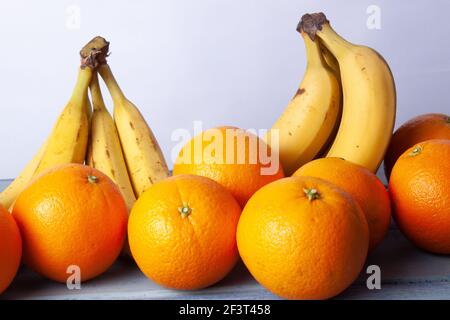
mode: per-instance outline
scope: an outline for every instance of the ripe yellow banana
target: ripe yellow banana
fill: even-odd
[[[299,25],[299,29],[307,33],[313,38],[317,35],[325,46],[336,58],[339,64],[343,91],[343,111],[341,123],[336,137],[326,156],[333,157],[340,157],[363,166],[374,172],[378,169],[391,138],[395,120],[396,106],[396,95],[394,79],[388,65],[379,53],[368,47],[351,44],[336,33],[331,27],[327,19],[323,13],[304,15]]]
[[[87,97],[87,90],[91,76],[91,68],[84,60],[79,71],[78,79],[72,97],[68,104],[59,117],[48,138],[42,145],[39,150],[22,171],[10,185],[0,193],[0,203],[6,208],[11,208],[15,200],[31,181],[36,174],[54,165],[70,162],[76,162],[83,163],[86,146],[87,134],[88,129],[87,124],[87,119],[90,106]],[[70,140],[76,127],[75,139],[71,138],[73,142],[78,135],[78,141],[74,144]]]
[[[169,171],[165,160],[159,145],[153,133],[140,112],[136,106],[126,98],[115,79],[108,64],[104,63],[97,69],[105,82],[112,97],[114,105],[114,118],[125,158],[128,170],[136,197],[138,197],[154,183],[168,177]]]
[[[280,159],[286,174],[290,175],[302,165],[312,160],[320,151],[324,147],[338,120],[340,101],[340,88],[338,80],[323,58],[318,41],[313,41],[306,33],[301,32],[306,47],[307,65],[304,77],[294,97],[290,102],[287,107],[268,133],[265,139],[273,149],[276,142],[271,140],[273,130],[278,130],[279,136],[278,144]]]
[[[103,172],[115,182],[121,191],[129,210],[130,211],[136,200],[127,170],[124,157],[123,157],[121,145],[113,119],[106,108],[104,102],[96,73],[94,73],[90,86],[93,108],[94,108],[91,119],[91,129],[87,160],[87,164]]]
[[[61,164],[70,163],[84,163],[88,138],[88,121],[87,114],[88,106],[87,91],[92,75],[92,69],[87,66],[83,66],[79,69],[77,82],[71,98],[60,116],[47,142],[47,146],[38,165],[35,173],[37,174],[48,168]]]

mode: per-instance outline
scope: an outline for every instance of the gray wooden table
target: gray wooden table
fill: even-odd
[[[251,276],[243,264],[239,263],[233,271],[221,282],[209,288],[197,291],[176,291],[162,288],[146,278],[131,260],[118,260],[109,271],[97,278],[82,284],[80,290],[70,290],[64,285],[47,280],[35,274],[26,267],[22,267],[12,285],[0,298],[7,299],[239,299],[279,299],[258,284]],[[378,265],[381,270],[381,289],[368,290],[366,283],[368,276],[365,267],[359,277],[347,290],[337,297],[337,299],[450,299],[450,256],[440,256],[427,253],[416,248],[408,242],[396,228],[393,224],[384,242],[368,257],[367,265]],[[0,190],[9,182],[0,180]]]

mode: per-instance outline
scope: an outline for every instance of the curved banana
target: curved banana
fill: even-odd
[[[47,146],[37,167],[35,175],[49,168],[60,164],[71,163],[84,163],[88,138],[88,123],[87,112],[88,106],[87,91],[92,75],[91,67],[83,66],[79,69],[77,82],[71,98],[59,118],[47,142]]]
[[[136,197],[138,197],[154,183],[168,177],[169,171],[165,160],[159,145],[152,131],[136,106],[126,98],[115,79],[108,64],[104,63],[99,67],[98,71],[105,82],[113,100],[114,106],[114,118],[125,158],[126,164]]]
[[[11,208],[16,199],[38,173],[52,166],[64,163],[74,162],[83,163],[87,143],[88,127],[87,122],[90,105],[88,99],[87,90],[92,74],[91,67],[83,61],[79,70],[78,79],[73,93],[69,102],[59,117],[48,138],[42,145],[39,150],[22,171],[11,184],[0,193],[0,203],[6,208]]]
[[[274,130],[278,130],[279,138],[278,144],[280,159],[286,175],[290,175],[301,166],[310,161],[319,153],[326,143],[338,119],[340,99],[340,87],[337,79],[322,57],[319,42],[312,40],[306,33],[301,32],[306,47],[307,65],[304,77],[294,97],[266,136],[266,140],[273,150],[275,141],[271,141],[273,138],[272,134]]]
[[[303,16],[298,28],[307,33],[313,38],[317,35],[325,46],[336,58],[339,64],[343,90],[343,111],[341,123],[336,137],[326,156],[332,157],[340,157],[363,166],[375,173],[381,163],[393,132],[396,109],[396,95],[394,79],[388,65],[379,53],[368,47],[351,44],[340,36],[332,29],[323,13],[309,14]]]
[[[116,128],[112,117],[106,109],[99,84],[97,74],[94,73],[90,86],[93,108],[94,108],[91,119],[91,127],[90,140],[88,149],[87,164],[103,172],[117,184],[125,200],[128,210],[130,211],[136,200],[127,170]]]

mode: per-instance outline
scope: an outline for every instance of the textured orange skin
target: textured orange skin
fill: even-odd
[[[22,243],[20,233],[15,221],[9,212],[5,208],[0,205],[0,294],[4,292],[14,279],[20,264],[22,253]]]
[[[393,167],[398,158],[408,149],[414,145],[420,142],[433,139],[450,139],[450,116],[442,114],[425,114],[416,117],[408,121],[396,130],[392,138],[384,160],[384,168],[386,176],[389,179]]]
[[[99,275],[108,269],[116,259],[120,252],[126,235],[127,217],[127,209],[118,187],[105,175],[96,169],[75,163],[58,167],[44,173],[29,186],[19,197],[14,205],[13,212],[22,235],[24,254],[24,262],[33,270],[50,279],[65,283],[69,275],[66,271],[69,265],[78,265],[81,270],[81,281],[89,280]],[[88,175],[92,175],[98,178],[96,184],[88,181]]]
[[[348,193],[321,179],[310,177],[290,177],[272,183],[258,190],[244,208],[238,225],[237,238],[239,252],[245,264],[256,280],[273,293],[288,299],[326,299],[337,295],[349,286],[356,278],[364,265],[368,249],[369,235],[367,223],[361,208]],[[321,194],[319,199],[309,200],[304,193],[305,189],[314,188]]]
[[[406,151],[398,160],[393,168],[389,185],[389,192],[393,207],[393,216],[401,231],[414,243],[419,247],[434,253],[443,254],[450,254],[450,140],[429,140],[420,143]],[[416,155],[410,155],[416,146],[421,146],[422,151]]]
[[[283,170],[280,163],[277,172],[272,175],[261,175],[261,168],[270,166],[268,165],[262,165],[259,160],[258,151],[250,148],[249,138],[246,138],[245,149],[245,163],[238,163],[237,152],[238,146],[237,139],[234,139],[232,144],[226,143],[225,133],[227,129],[234,130],[238,136],[255,137],[255,136],[240,129],[232,127],[221,127],[207,130],[195,137],[183,147],[174,165],[173,174],[193,174],[207,177],[212,179],[226,187],[243,207],[250,197],[261,187],[271,182],[284,177]],[[197,145],[201,146],[201,154],[212,142],[207,139],[212,130],[220,130],[224,141],[223,146],[224,154],[221,158],[223,163],[212,163],[214,157],[204,156],[201,163],[194,163],[195,152],[200,152],[195,149]],[[232,164],[225,163],[227,149],[235,151],[235,157]],[[191,160],[189,164],[181,163],[180,159],[185,152],[190,152]],[[258,163],[251,163],[250,159],[258,159]]]
[[[387,190],[377,176],[362,166],[355,164],[340,158],[322,158],[310,162],[298,169],[293,176],[308,176],[320,178],[328,181],[352,195],[362,209],[368,222],[370,238],[369,245],[369,251],[374,249],[384,238],[389,228],[391,217],[391,210],[389,196]]]
[[[187,175],[179,175],[164,180],[150,187],[138,200],[131,211],[128,228],[130,249],[134,258],[139,267],[146,276],[162,286],[183,290],[191,290],[203,288],[211,285],[225,277],[237,262],[238,256],[236,241],[236,230],[241,210],[239,204],[225,188],[211,179],[199,176]],[[184,205],[188,205],[192,210],[188,216],[182,216],[179,210]]]

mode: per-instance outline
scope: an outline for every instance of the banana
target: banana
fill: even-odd
[[[340,101],[340,88],[338,80],[323,58],[321,52],[319,41],[314,41],[306,34],[301,32],[306,47],[307,63],[305,74],[296,94],[282,114],[269,131],[265,140],[274,149],[276,141],[271,141],[274,130],[278,130],[279,135],[278,144],[280,159],[286,174],[290,175],[302,165],[312,160],[324,147],[338,120]]]
[[[94,73],[90,86],[92,101],[94,110],[91,119],[91,125],[90,140],[88,149],[87,164],[103,172],[117,184],[125,200],[128,210],[130,211],[136,200],[127,170],[118,135],[113,119],[107,110],[104,103],[98,80],[97,74]]]
[[[336,58],[339,64],[343,91],[343,112],[340,126],[335,139],[326,157],[340,157],[365,167],[373,172],[376,172],[383,158],[393,132],[396,109],[396,93],[394,80],[388,65],[381,55],[372,49],[365,46],[355,45],[345,40],[332,29],[324,13],[304,14],[297,29],[309,34],[311,38],[319,37],[323,44]]]
[[[79,68],[77,82],[71,98],[64,109],[57,122],[48,140],[47,145],[40,161],[36,169],[35,174],[39,174],[46,169],[60,164],[71,163],[84,163],[88,138],[88,123],[87,112],[88,106],[87,91],[92,75],[92,69],[86,65]]]
[[[87,114],[90,113],[87,95],[87,90],[90,80],[92,72],[88,61],[82,61],[82,65],[79,70],[78,79],[74,91],[70,100],[66,107],[61,114],[53,128],[51,133],[35,155],[11,184],[0,193],[0,203],[6,208],[11,208],[16,199],[19,195],[29,184],[37,174],[54,165],[71,162],[76,162],[83,163],[86,148],[88,131],[87,120]]]
[[[105,63],[100,66],[98,71],[105,82],[113,100],[114,106],[114,118],[131,180],[136,197],[138,197],[149,188],[152,184],[169,176],[169,171],[165,160],[159,145],[154,135],[137,107],[126,98],[115,79],[108,64]]]
[[[154,183],[169,176],[169,170],[158,143],[153,133],[140,112],[136,106],[126,98],[113,75],[111,70],[106,60],[109,49],[109,43],[104,38],[97,36],[90,41],[80,52],[81,57],[85,59],[92,52],[96,53],[95,59],[90,60],[103,79],[113,100],[114,106],[114,119],[126,164],[136,198],[138,197]]]

